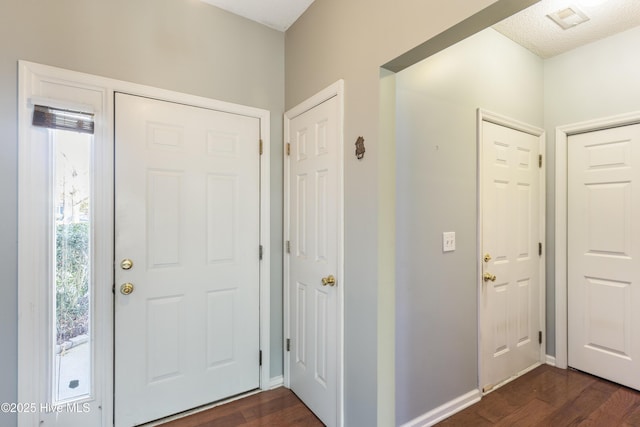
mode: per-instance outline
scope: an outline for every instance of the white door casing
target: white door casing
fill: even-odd
[[[115,426],[136,425],[259,388],[259,247],[260,243],[259,142],[259,120],[255,118],[117,93],[116,97],[115,222],[116,249],[115,338]],[[130,282],[135,288],[130,295],[121,294],[119,286]],[[133,268],[122,269],[119,262],[125,259],[133,260]]]
[[[568,341],[568,365],[572,367],[636,389],[640,389],[640,316],[637,309],[640,305],[640,264],[637,259],[640,239],[640,224],[636,219],[640,206],[640,124],[571,135],[568,139],[567,229]]]
[[[539,244],[543,244],[544,228],[543,173],[539,165],[539,155],[543,147],[543,130],[494,114],[479,110],[479,212],[480,218],[479,261],[480,388],[486,392],[539,364],[544,354],[544,346],[539,341],[539,331],[544,331],[544,263],[539,251]]]
[[[112,179],[112,150],[110,129],[107,125],[109,115],[108,92],[95,80],[74,81],[75,73],[20,61],[19,66],[19,162],[18,291],[18,405],[22,405],[21,411],[16,408],[19,427],[33,427],[42,425],[62,427],[84,427],[110,424],[112,410],[111,393],[111,332],[112,234],[112,200],[109,196]],[[95,117],[95,129],[91,150],[91,214],[92,228],[90,238],[93,251],[90,258],[92,275],[90,282],[93,306],[90,328],[91,339],[88,343],[90,363],[89,378],[83,377],[81,381],[90,383],[89,396],[54,407],[52,394],[54,329],[53,248],[54,222],[52,204],[55,185],[50,131],[31,125],[35,103],[63,109],[93,113]]]
[[[344,286],[342,264],[342,81],[332,86],[286,114],[285,123],[285,138],[289,143],[289,155],[285,154],[285,237],[289,251],[285,256],[285,321],[288,350],[285,354],[285,382],[318,417],[329,427],[342,425],[342,301]],[[326,282],[331,276],[335,277],[335,285]]]

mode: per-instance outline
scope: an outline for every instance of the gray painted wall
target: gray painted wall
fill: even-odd
[[[548,59],[544,62],[545,80],[545,125],[548,133],[555,133],[555,126],[640,110],[640,56],[632,54],[640,43],[640,26],[632,29],[576,49],[561,55]]]
[[[282,375],[282,116],[284,109],[284,34],[196,1],[154,0],[91,0],[75,1],[3,0],[0,6],[0,140],[3,144],[0,159],[0,199],[3,207],[0,213],[0,270],[3,276],[0,291],[0,402],[16,402],[17,392],[17,108],[17,60],[22,59],[69,69],[266,109],[271,111],[271,227],[272,285],[271,377]],[[15,416],[0,414],[0,425],[9,427],[16,424]]]
[[[476,108],[481,108],[541,127],[543,123],[543,64],[540,58],[491,29],[487,29],[397,74],[396,79],[397,208],[396,245],[396,422],[402,424],[478,387],[477,343],[478,325],[477,302],[476,211],[477,178],[476,157]],[[446,231],[456,231],[456,251],[442,253],[442,233]]]
[[[475,282],[476,267],[475,252],[475,198],[476,182],[475,109],[479,106],[545,128],[547,145],[546,161],[547,183],[547,288],[547,354],[555,356],[555,266],[554,262],[555,216],[555,126],[640,110],[640,60],[630,53],[640,42],[639,27],[543,61],[491,30],[486,30],[396,75],[397,95],[397,177],[396,390],[396,418],[399,424],[405,422],[477,387],[476,345],[477,317]],[[441,253],[441,232],[450,230],[457,231],[457,250],[452,254]]]
[[[445,48],[482,21],[485,27],[505,17],[505,11],[525,7],[532,0],[452,0],[445,2],[417,0],[317,0],[285,34],[286,109],[291,108],[339,79],[345,79],[345,276],[342,282],[345,289],[345,362],[344,366],[345,420],[347,426],[388,426],[390,416],[392,424],[396,397],[387,391],[395,388],[393,365],[393,334],[386,329],[394,320],[394,299],[389,297],[396,286],[385,278],[394,270],[394,256],[386,256],[380,245],[390,244],[389,227],[394,231],[393,215],[379,211],[380,203],[393,203],[393,196],[380,181],[392,168],[393,156],[385,157],[388,147],[393,141],[380,135],[380,114],[386,110],[380,106],[380,67],[404,53],[444,32],[427,50]],[[365,137],[366,153],[364,159],[357,161],[354,155],[354,143],[359,136]],[[492,5],[499,5],[480,20],[466,21],[482,10]],[[402,356],[398,351],[396,361]]]

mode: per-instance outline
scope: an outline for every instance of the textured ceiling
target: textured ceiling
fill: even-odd
[[[280,31],[286,31],[302,14],[311,4],[315,0],[201,0],[201,1],[228,11],[234,14],[239,15],[267,26]]]
[[[640,0],[607,0],[603,2],[594,0],[543,0],[525,10],[497,24],[493,28],[543,58],[548,58],[614,34],[640,25]],[[590,20],[575,27],[563,30],[546,15],[575,5],[588,16]]]
[[[577,47],[631,28],[640,25],[640,0],[542,0],[527,9],[497,24],[493,28],[543,58],[548,58],[573,49]],[[280,31],[286,31],[315,0],[200,0],[204,2],[260,23]],[[575,5],[591,19],[580,25],[564,30],[552,21],[547,15]]]

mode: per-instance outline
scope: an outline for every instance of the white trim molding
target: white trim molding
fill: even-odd
[[[345,287],[344,272],[344,108],[345,84],[343,80],[339,80],[286,112],[284,118],[284,142],[285,146],[283,150],[284,174],[284,214],[283,241],[289,241],[290,211],[290,184],[289,180],[290,166],[286,150],[286,145],[290,140],[290,121],[296,117],[332,98],[337,97],[338,109],[337,174],[338,185],[337,198],[337,205],[338,215],[337,219],[338,237],[337,272],[336,276],[341,282],[337,289],[337,310],[338,314],[337,325],[337,376],[337,401],[337,409],[338,427],[344,426],[344,291]],[[290,309],[289,290],[290,286],[289,279],[290,259],[285,247],[283,250],[284,285],[283,289],[284,297],[284,324],[285,340],[290,337]],[[290,360],[285,349],[284,358],[284,387],[290,387]]]
[[[568,138],[572,135],[610,128],[640,123],[640,111],[618,115],[560,126],[556,128],[556,167],[555,190],[555,216],[556,220],[555,239],[555,306],[556,345],[555,366],[564,369],[568,368],[568,341],[567,256],[567,192]]]
[[[547,354],[546,357],[545,363],[550,366],[556,367],[556,358],[553,356]]]
[[[271,390],[281,387],[284,385],[284,377],[285,376],[281,375],[280,376],[274,377],[270,379],[269,385],[268,389]]]
[[[50,275],[44,253],[51,244],[46,228],[37,216],[48,204],[34,197],[34,189],[42,187],[46,160],[41,147],[31,143],[30,114],[34,102],[44,99],[60,106],[79,105],[96,113],[96,139],[101,138],[95,157],[96,173],[101,175],[94,184],[96,201],[94,233],[100,233],[96,239],[94,273],[97,281],[95,300],[96,308],[94,353],[100,358],[92,373],[99,383],[93,394],[101,399],[94,414],[100,414],[100,425],[92,421],[78,425],[94,427],[113,425],[113,323],[113,279],[114,221],[113,212],[114,190],[113,184],[114,140],[114,93],[119,92],[222,111],[257,118],[260,123],[260,137],[263,143],[263,153],[260,159],[260,237],[263,253],[260,269],[260,349],[262,353],[262,367],[260,373],[260,389],[267,390],[273,386],[270,371],[270,112],[266,110],[58,68],[19,60],[18,112],[19,116],[19,161],[18,288],[18,402],[46,403],[47,367],[43,360],[50,339],[45,329],[51,312],[46,305],[47,297],[40,285]],[[18,417],[18,427],[33,427],[39,424],[39,413],[21,413]],[[58,418],[58,424],[71,425]],[[79,93],[92,96],[72,96]]]
[[[482,395],[479,389],[477,390],[473,390],[446,403],[410,421],[401,425],[401,427],[426,427],[431,426],[455,414],[480,401]]]
[[[112,126],[107,125],[110,121],[110,98],[107,89],[95,80],[78,78],[70,72],[20,61],[18,102],[19,134],[18,195],[19,199],[18,246],[18,402],[28,402],[36,406],[39,410],[18,413],[18,427],[32,427],[43,423],[61,426],[106,425],[112,422],[112,383],[111,379],[112,353],[112,300],[111,287],[113,283],[113,221],[110,213],[113,209],[112,170]],[[51,136],[48,131],[35,128],[31,125],[34,103],[44,100],[50,105],[70,107],[95,114],[95,130],[91,157],[92,171],[90,178],[92,223],[91,231],[92,295],[92,316],[89,346],[91,356],[90,391],[77,402],[88,407],[88,413],[53,412],[40,410],[45,405],[52,406],[53,336],[47,331],[53,331],[53,289],[42,284],[53,284],[53,222],[52,214],[53,182]],[[59,103],[51,102],[54,97]]]

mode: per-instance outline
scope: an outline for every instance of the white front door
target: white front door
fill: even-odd
[[[132,426],[164,417],[259,387],[259,285],[260,203],[259,120],[255,118],[117,93],[115,104],[115,246],[115,426]]]
[[[541,170],[539,166],[540,137],[507,127],[484,121],[481,134],[482,151],[481,165],[482,229],[481,258],[483,276],[480,306],[481,328],[481,386],[484,391],[489,391],[495,386],[540,362],[539,332],[541,328],[540,309],[541,280],[539,246],[542,234],[540,223],[540,182]]]
[[[289,386],[313,412],[329,427],[337,426],[338,384],[338,297],[339,288],[343,285],[338,272],[339,237],[338,170],[339,131],[338,120],[338,98],[334,97],[291,119],[288,129],[290,145],[288,184],[289,248],[288,292],[289,310]]]
[[[637,219],[640,212],[640,124],[569,136],[568,142],[568,240],[567,244],[568,276],[568,362],[570,366],[636,389],[640,389],[640,246],[640,223]]]

